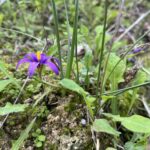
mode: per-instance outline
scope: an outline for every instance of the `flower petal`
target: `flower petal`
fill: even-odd
[[[35,72],[35,71],[37,68],[39,64],[38,62],[31,62],[28,69],[28,76],[31,77],[32,77]]]
[[[40,64],[45,64],[46,62],[49,58],[47,55],[42,53],[41,55]]]
[[[17,62],[16,71],[20,65],[26,63],[30,63],[32,61],[26,57],[22,58],[24,59],[19,60],[18,64]]]
[[[35,53],[30,53],[25,56],[26,57],[30,58],[33,62],[38,62],[38,61],[37,57]]]
[[[45,65],[49,67],[56,75],[59,75],[59,69],[58,68],[54,63],[50,62],[46,62]]]
[[[51,57],[48,58],[50,59],[49,62],[51,62],[57,66],[55,67],[59,68],[57,69],[60,70],[60,63],[59,59],[58,59],[54,57],[49,58]]]
[[[58,59],[54,57],[52,57],[51,61],[53,59],[56,64],[60,67],[60,63],[59,59]]]

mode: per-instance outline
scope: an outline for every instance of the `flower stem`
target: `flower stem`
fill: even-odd
[[[59,54],[60,65],[61,77],[62,79],[64,77],[63,74],[62,60],[61,56],[60,43],[59,31],[58,26],[58,18],[56,9],[55,2],[56,1],[52,0],[53,11],[55,24],[56,35],[57,41],[58,54]]]
[[[133,92],[130,105],[128,110],[127,115],[129,115],[132,108],[135,103],[136,99],[137,91],[137,89],[134,89]]]
[[[24,35],[25,36],[29,37],[39,42],[43,45],[42,40],[34,36],[24,32],[13,29],[3,28],[5,27],[0,27],[0,30],[4,30],[8,31],[13,32]]]
[[[123,89],[117,90],[110,92],[106,92],[101,95],[112,95],[116,96],[125,92],[129,90],[134,90],[132,89],[138,88],[143,86],[150,85],[150,81],[148,82],[147,82],[140,84],[129,87]]]
[[[66,78],[70,78],[72,67],[74,55],[74,51],[76,47],[77,49],[77,30],[78,16],[78,0],[76,0],[76,7],[74,21],[73,34],[72,38],[71,49],[68,53],[67,69],[66,72]],[[78,72],[78,62],[76,58],[77,72],[77,78],[79,78],[78,75],[79,77]],[[77,53],[76,51],[76,55],[77,57]]]
[[[101,94],[101,92],[99,96],[99,85],[101,72],[101,68],[103,59],[103,55],[105,43],[105,37],[106,27],[107,19],[108,5],[108,0],[105,0],[105,9],[104,22],[103,29],[102,42],[100,55],[99,62],[98,74],[97,79],[97,83],[96,94],[96,98],[98,102],[99,97]]]
[[[113,97],[111,101],[111,107],[112,113],[113,115],[117,115],[118,113],[118,106],[117,108],[118,104],[118,101],[116,97]],[[112,77],[112,91],[116,90],[117,88],[117,83],[115,81],[115,77],[116,79],[114,72],[112,75],[113,79]]]
[[[76,5],[75,3],[76,7],[76,15],[75,13],[76,17],[75,15],[76,19],[76,22],[75,27],[76,25],[75,29],[76,33],[75,34],[75,49],[76,63],[76,80],[78,84],[79,82],[79,68],[78,63],[77,50],[77,42],[78,44],[77,39],[78,41],[77,34],[77,29],[78,15],[78,0],[76,0]]]

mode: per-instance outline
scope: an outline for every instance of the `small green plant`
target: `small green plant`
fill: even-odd
[[[34,142],[36,147],[42,147],[44,142],[45,142],[46,139],[45,135],[43,135],[40,129],[37,129],[36,131],[32,133],[33,139],[34,137]]]

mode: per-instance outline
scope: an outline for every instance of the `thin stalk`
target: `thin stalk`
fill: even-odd
[[[150,31],[149,29],[148,31],[139,38],[138,39],[131,47],[130,49],[129,47],[129,50],[125,52],[125,53],[116,64],[106,79],[106,81],[107,81],[114,71],[115,69],[118,65],[125,57],[134,47],[140,40],[141,42],[141,39],[145,37]]]
[[[44,19],[42,25],[43,31],[43,35],[44,35],[46,39],[46,43],[48,43],[47,40],[48,34],[45,27],[44,23]],[[36,8],[39,16],[40,16],[40,12],[38,8],[39,7]],[[48,46],[48,45],[47,44],[47,46]]]
[[[38,38],[31,35],[27,33],[24,33],[24,32],[13,29],[3,28],[5,27],[0,27],[0,30],[4,30],[12,32],[17,32],[15,33],[21,34],[25,36],[27,36],[37,41],[39,41],[43,44],[41,40],[41,39]]]
[[[58,52],[59,56],[60,64],[61,78],[63,78],[63,73],[62,60],[61,56],[60,43],[59,31],[58,26],[58,19],[57,12],[55,4],[55,1],[54,0],[50,0],[52,1],[53,12],[54,16],[55,28],[56,32],[57,44]]]
[[[110,92],[106,92],[102,94],[104,95],[112,95],[116,96],[125,92],[129,90],[132,90],[143,86],[150,85],[150,81],[148,82],[147,82],[140,84],[129,87],[118,90],[117,90]]]
[[[99,91],[98,93],[99,89],[99,83],[100,79],[101,69],[103,59],[103,55],[105,43],[105,37],[106,27],[107,19],[108,5],[108,0],[105,0],[105,9],[104,22],[103,31],[102,40],[101,51],[99,61],[99,65],[98,72],[97,81],[96,96],[97,101],[99,97],[99,93],[98,95]],[[100,94],[101,96],[101,93]]]
[[[89,68],[88,66],[85,79],[85,83],[87,87],[88,89],[89,87],[89,74],[88,76],[89,72]]]
[[[35,102],[32,107],[35,108],[35,105],[36,107],[38,103],[43,100],[43,98],[51,92],[51,89],[50,88],[40,96]]]
[[[72,69],[73,60],[74,56],[74,50],[76,46],[77,48],[77,30],[78,16],[78,6],[79,8],[78,4],[78,0],[76,0],[75,6],[76,4],[75,8],[76,6],[75,10],[74,25],[73,29],[73,33],[72,42],[71,49],[68,53],[67,67],[66,74],[66,78],[70,78],[71,73]],[[76,58],[76,64],[78,67],[78,63]],[[78,75],[78,69],[77,71],[77,77]],[[77,53],[76,54],[77,56]]]
[[[40,79],[36,77],[32,77],[39,82],[40,82],[47,85],[55,88],[59,88],[60,87],[56,84],[45,81]]]
[[[150,109],[149,105],[146,100],[145,97],[142,97],[141,100],[143,104],[145,109],[147,111],[149,118],[150,116]]]
[[[75,49],[76,63],[76,70],[77,68],[76,73],[76,82],[79,83],[79,69],[78,62],[77,49],[77,42],[78,44],[77,40],[78,42],[77,33],[77,26],[76,29],[76,36],[75,45]],[[78,21],[78,0],[76,0],[77,16],[77,23]]]
[[[116,42],[120,40],[128,33],[129,33],[129,31],[135,27],[137,25],[146,17],[150,14],[150,10],[148,10],[148,11],[140,16],[130,27],[126,29],[124,33],[119,36],[116,40]]]
[[[18,1],[17,0],[18,5],[20,10],[19,10],[21,14],[25,27],[25,32],[28,32],[28,23],[26,18],[25,17],[25,12],[24,14],[25,10],[24,8],[23,10],[21,6],[20,6]]]
[[[70,29],[70,25],[69,21],[68,12],[67,4],[66,0],[64,0],[65,9],[66,13],[66,18],[67,26],[68,40],[68,50],[70,50],[71,42],[71,38]]]
[[[142,65],[141,69],[150,76],[150,72],[144,67]]]
[[[78,57],[77,57],[77,39],[76,39],[76,82],[79,83],[79,66],[78,66]],[[76,37],[77,38],[77,37]]]
[[[128,116],[136,100],[137,90],[138,89],[134,89],[133,92],[131,101],[127,114]]]
[[[116,97],[113,97],[111,101],[111,105],[112,113],[113,115],[117,115],[118,113],[118,109],[117,105],[118,107],[118,102]],[[117,83],[115,81],[115,77],[116,79],[115,74],[112,74],[113,78],[112,79],[112,89],[113,91],[117,89]]]
[[[120,4],[119,11],[119,13],[116,19],[115,27],[116,25],[115,30],[115,32],[112,38],[112,40],[110,44],[111,45],[109,49],[108,54],[106,57],[106,62],[104,68],[104,73],[102,78],[101,87],[101,91],[103,92],[105,85],[105,80],[107,67],[110,55],[112,50],[112,46],[114,42],[114,40],[118,32],[121,20],[122,12],[125,1],[126,0],[122,0]]]

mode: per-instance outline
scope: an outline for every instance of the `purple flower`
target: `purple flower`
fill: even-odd
[[[47,66],[49,68],[57,75],[59,75],[59,69],[60,63],[58,59],[54,57],[50,56],[48,56],[45,54],[38,51],[35,55],[35,53],[30,53],[25,55],[18,63],[16,67],[17,70],[18,68],[21,64],[28,63],[29,63],[28,74],[29,77],[32,77],[35,72],[37,68],[42,68],[43,65]]]
[[[128,58],[127,61],[133,63],[137,62],[136,61],[136,59],[134,58]]]
[[[135,48],[132,52],[134,53],[138,53],[142,51],[144,49],[140,47],[137,48]]]

